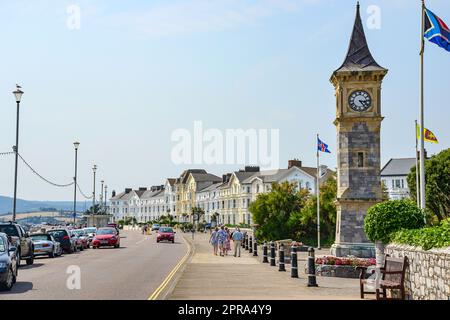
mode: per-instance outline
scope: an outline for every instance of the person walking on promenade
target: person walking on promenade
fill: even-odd
[[[228,252],[231,251],[231,239],[230,230],[226,227],[225,226],[225,231],[227,235],[225,242],[225,256],[228,255]]]
[[[228,235],[226,231],[224,230],[224,226],[222,226],[218,232],[218,242],[220,253],[221,256],[225,256],[226,244],[227,237]]]
[[[213,254],[216,255],[217,255],[218,247],[218,233],[219,229],[216,227],[214,231],[212,233],[209,241],[213,247]]]
[[[241,233],[239,228],[237,228],[233,233],[232,237],[234,246],[234,257],[240,257],[241,255],[241,246],[243,238],[243,234]]]

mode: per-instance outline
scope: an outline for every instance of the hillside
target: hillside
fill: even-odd
[[[47,211],[47,209],[53,209],[49,211],[69,210],[73,210],[73,201],[30,201],[21,199],[17,199],[17,212],[30,212]],[[13,206],[13,198],[9,197],[0,196],[0,215],[4,215],[12,212]],[[91,202],[86,202],[86,205],[84,201],[78,201],[77,204],[77,211],[85,211],[85,208],[89,208]]]

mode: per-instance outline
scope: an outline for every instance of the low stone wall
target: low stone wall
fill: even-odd
[[[393,257],[400,258],[407,257],[409,264],[406,271],[405,286],[407,298],[415,300],[446,300],[450,299],[450,248],[440,249],[436,249],[425,251],[420,248],[402,245],[391,244],[386,248],[385,253]]]

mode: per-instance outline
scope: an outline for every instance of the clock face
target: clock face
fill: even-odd
[[[370,95],[370,94],[365,91],[355,91],[350,95],[349,100],[349,105],[352,110],[359,112],[363,112],[368,110],[372,105],[372,99]]]

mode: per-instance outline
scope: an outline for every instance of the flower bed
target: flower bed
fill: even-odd
[[[368,267],[376,265],[376,259],[365,259],[353,257],[341,258],[336,257],[332,256],[324,256],[316,259],[316,274],[322,276],[329,277],[352,278],[359,278],[360,271],[356,267]]]
[[[324,257],[316,259],[316,264],[319,265],[334,265],[338,266],[340,265],[344,266],[363,267],[367,267],[376,265],[376,259],[370,258],[372,259],[365,259],[353,257],[341,258],[336,257],[332,256],[324,256]]]

